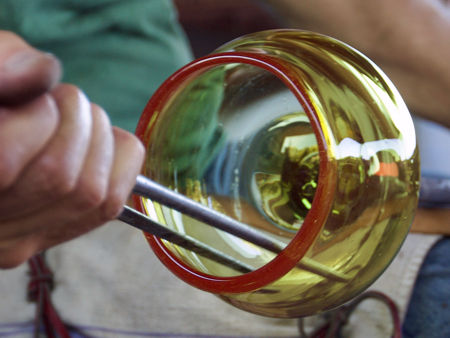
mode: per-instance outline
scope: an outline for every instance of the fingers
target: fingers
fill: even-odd
[[[51,93],[54,99],[60,113],[60,123],[57,131],[54,136],[45,149],[33,163],[29,170],[25,174],[22,181],[24,185],[31,186],[38,186],[41,192],[36,197],[42,199],[51,199],[51,195],[61,195],[71,191],[77,182],[83,166],[90,142],[92,130],[92,116],[90,103],[84,94],[76,87],[69,85],[60,85]]]
[[[0,70],[0,105],[13,105],[22,104],[35,98],[49,90],[55,86],[61,77],[61,66],[58,60],[52,55],[38,51],[27,44],[20,38],[16,35],[10,32],[0,31]]]
[[[0,31],[0,269],[16,266],[40,250],[73,238],[117,216],[123,208],[140,170],[144,155],[143,147],[134,135],[117,128],[112,128],[107,114],[98,106],[89,102],[86,96],[77,87],[58,83],[61,73],[60,63],[52,56],[38,51],[12,33]]]
[[[56,214],[54,207],[47,215],[55,224],[60,220],[56,218],[61,216],[61,225],[59,227],[43,228],[39,250],[42,250],[79,236],[117,217],[122,210],[136,181],[136,177],[140,172],[144,156],[144,148],[138,139],[133,135],[123,130],[117,128],[113,128],[114,140],[115,145],[114,152],[114,160],[111,166],[111,171],[107,181],[106,193],[102,200],[98,199],[92,199],[90,194],[86,194],[86,190],[77,190],[77,194],[73,194],[70,198],[65,201],[65,205]],[[80,201],[84,199],[87,202],[96,201],[94,204],[84,203],[84,209],[79,209]],[[73,201],[78,207],[76,212],[68,206]],[[67,213],[72,211],[72,216],[68,217]]]
[[[91,108],[93,127],[93,132],[91,136],[89,147],[89,152],[85,161],[83,169],[77,183],[77,186],[73,194],[72,199],[74,200],[75,210],[85,211],[99,206],[105,200],[108,188],[114,156],[114,138],[112,129],[109,118],[102,108],[92,103]]]
[[[57,108],[53,99],[49,95],[45,95],[27,104],[14,109],[0,108],[0,192],[11,186],[25,167],[41,150],[50,139],[55,131],[58,124],[59,117]]]
[[[108,201],[103,205],[102,212],[103,216],[108,220],[117,217],[122,210],[132,189],[136,182],[136,176],[140,173],[144,158],[145,152],[143,145],[134,135],[116,127],[113,127],[114,137],[116,146],[115,151],[113,168],[110,179],[110,184],[108,194]]]
[[[59,116],[58,127],[46,145],[26,168],[21,176],[9,190],[7,194],[0,195],[0,219],[6,219],[7,214],[9,218],[39,209],[44,205],[51,203],[73,190],[81,173],[89,146],[92,129],[92,115],[89,101],[83,93],[75,87],[70,85],[59,85],[51,94]],[[28,137],[32,139],[41,133],[39,129],[33,129]],[[14,143],[18,137],[11,135],[11,139]],[[17,131],[18,135],[22,135],[22,131]],[[7,150],[8,155],[13,152]]]
[[[47,228],[54,228],[60,233],[62,229],[61,225],[69,222],[77,218],[102,204],[106,197],[113,160],[114,152],[114,143],[112,129],[106,113],[97,106],[93,105],[88,108],[92,115],[92,134],[90,138],[89,149],[84,157],[83,166],[77,174],[78,179],[71,189],[56,189],[52,190],[37,183],[31,186],[35,192],[32,196],[41,196],[41,198],[34,199],[26,195],[26,187],[31,185],[30,181],[34,179],[33,175],[52,176],[56,182],[63,180],[72,175],[65,172],[65,162],[58,171],[52,167],[49,172],[43,173],[47,168],[39,166],[40,158],[28,170],[28,179],[22,178],[15,188],[16,195],[14,199],[24,204],[9,208],[16,210],[9,213],[9,218],[4,219],[2,237],[12,239],[22,238],[41,232],[48,232]],[[20,227],[11,225],[20,222]],[[60,237],[67,237],[62,233]],[[6,209],[2,214],[8,213]],[[57,137],[52,141],[57,142]],[[18,195],[23,192],[23,196]]]
[[[78,236],[116,217],[120,212],[126,202],[142,164],[144,156],[144,148],[135,136],[118,128],[112,128],[105,112],[96,105],[80,103],[75,88],[63,87],[54,92],[56,106],[61,110],[61,124],[43,152],[27,167],[26,172],[15,186],[11,188],[7,194],[0,194],[1,206],[5,205],[7,198],[16,200],[16,208],[9,208],[9,217],[0,221],[0,268],[8,268],[18,265],[37,252]],[[75,103],[89,112],[91,116],[91,126],[87,145],[77,147],[71,143],[84,143],[75,137],[81,132],[74,130],[76,123],[81,129],[84,124],[77,120],[86,118],[72,116],[86,113],[69,108]],[[66,182],[68,178],[77,177],[75,183],[60,189],[58,182]],[[82,163],[76,175],[71,172],[73,168],[78,167]],[[83,157],[82,161],[72,159],[74,155]],[[63,126],[67,121],[71,122],[72,128]],[[8,208],[0,212],[3,218]],[[33,194],[28,193],[31,185]],[[65,152],[73,153],[67,157]],[[15,195],[11,195],[10,191],[15,191]],[[59,170],[54,169],[60,165]],[[54,179],[48,183],[49,178]]]
[[[6,241],[0,238],[0,269],[7,269],[17,267],[38,252],[38,243],[31,237],[27,238],[20,238],[13,240],[8,240]]]
[[[41,244],[40,249],[44,249],[81,235],[102,224],[117,217],[122,210],[136,181],[136,177],[140,172],[144,156],[144,148],[138,139],[133,135],[123,130],[114,127],[112,130],[115,145],[111,169],[106,184],[97,182],[91,182],[90,187],[98,186],[99,190],[104,187],[105,195],[100,198],[93,199],[88,190],[80,189],[66,201],[65,209],[74,210],[67,206],[71,202],[78,206],[77,211],[73,213],[73,217],[67,217],[67,210],[62,210],[59,214],[62,220],[66,220],[60,228],[46,229],[44,240]],[[86,202],[83,209],[80,208],[80,203],[83,199]],[[50,216],[54,221],[55,215],[54,209]],[[102,196],[97,193],[96,197]]]

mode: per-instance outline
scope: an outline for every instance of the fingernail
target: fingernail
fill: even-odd
[[[31,50],[27,50],[16,53],[11,56],[4,62],[3,67],[3,71],[8,73],[12,75],[20,74],[25,72],[29,70],[39,62],[41,62],[43,58],[51,56],[46,54]]]

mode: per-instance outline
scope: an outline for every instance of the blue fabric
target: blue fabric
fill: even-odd
[[[450,238],[446,237],[435,244],[428,254],[425,260],[418,276],[403,327],[403,333],[405,338],[419,337],[436,338],[450,337],[450,309],[449,305],[450,299]]]

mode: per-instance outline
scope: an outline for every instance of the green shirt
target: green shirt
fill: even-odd
[[[92,101],[99,104],[107,110],[114,125],[133,131],[144,107],[154,91],[169,75],[189,61],[192,57],[185,37],[177,21],[175,10],[170,0],[0,0],[0,29],[14,31],[35,47],[53,53],[62,61],[64,69],[63,81],[75,84],[82,88]]]

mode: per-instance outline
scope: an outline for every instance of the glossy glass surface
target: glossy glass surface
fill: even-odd
[[[320,35],[302,31],[278,30],[253,34],[231,42],[204,59],[195,61],[170,77],[150,101],[138,126],[137,134],[147,146],[147,159],[144,170],[146,176],[191,198],[252,226],[277,241],[286,243],[286,249],[278,255],[145,199],[139,201],[141,209],[170,228],[189,235],[252,267],[255,271],[244,275],[196,254],[149,236],[148,240],[158,257],[179,277],[199,288],[215,293],[239,308],[268,316],[291,317],[308,315],[337,306],[363,290],[379,276],[395,255],[408,231],[416,207],[419,178],[419,165],[413,125],[405,105],[393,85],[371,61],[347,45]]]

